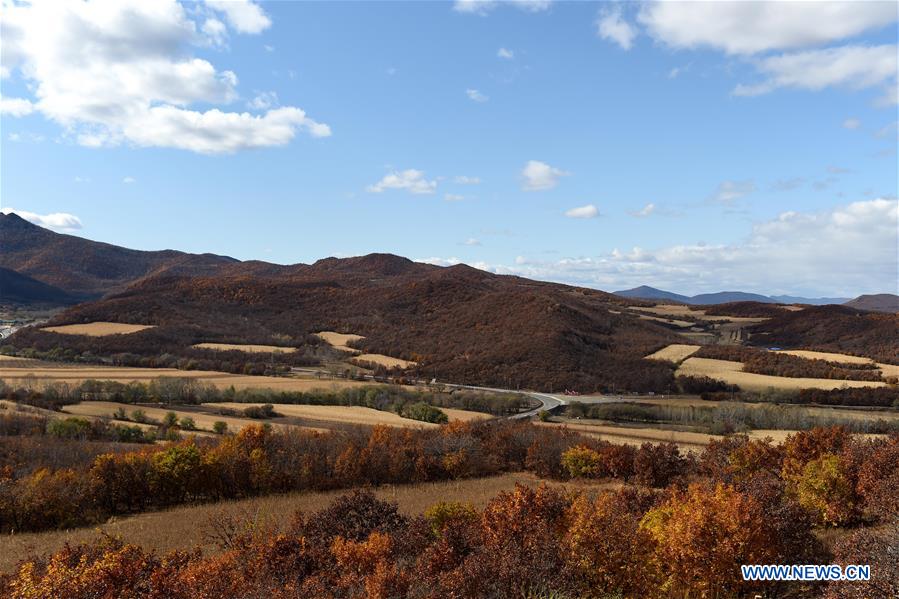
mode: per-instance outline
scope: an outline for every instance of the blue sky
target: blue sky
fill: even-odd
[[[687,293],[734,289],[770,293],[853,296],[865,292],[897,292],[896,3],[701,3],[423,2],[134,3],[124,1],[59,9],[4,4],[0,187],[1,206],[59,230],[138,249],[172,248],[288,263],[384,251],[438,264],[464,262],[489,270],[612,290],[645,284]]]

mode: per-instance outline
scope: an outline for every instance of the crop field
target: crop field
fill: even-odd
[[[796,356],[808,359],[817,359],[840,363],[857,364],[875,364],[880,370],[883,376],[899,376],[899,365],[878,363],[871,359],[862,357],[838,353],[814,351],[808,350],[778,350],[778,353],[782,353]]]
[[[129,417],[137,410],[143,412],[149,420],[161,423],[168,412],[174,412],[179,418],[190,417],[194,421],[199,433],[212,433],[214,422],[221,421],[227,423],[229,432],[236,432],[249,425],[258,424],[265,422],[275,427],[283,427],[292,426],[308,430],[326,431],[326,429],[279,423],[275,420],[268,420],[244,418],[218,415],[211,411],[204,411],[202,405],[197,409],[187,409],[175,406],[164,408],[104,401],[85,401],[77,404],[67,405],[62,408],[63,412],[77,416],[116,419],[112,416],[120,407]],[[130,424],[139,424],[129,420],[117,420]],[[195,431],[182,431],[189,434]]]
[[[329,331],[323,331],[315,334],[320,338],[337,349],[353,353],[360,353],[359,351],[346,345],[350,342],[360,340],[366,338],[363,336],[352,334],[345,334]]]
[[[311,420],[319,422],[330,422],[350,424],[373,425],[381,424],[399,427],[428,428],[435,428],[440,425],[404,418],[394,413],[361,406],[300,405],[290,404],[272,404],[276,412],[285,416]],[[239,410],[251,406],[260,406],[264,404],[227,402],[202,404],[208,408],[222,407]]]
[[[10,381],[32,380],[36,383],[49,382],[63,382],[75,384],[88,380],[109,380],[126,383],[133,381],[147,382],[161,377],[190,378],[222,388],[233,386],[237,389],[254,388],[284,391],[309,391],[317,389],[331,390],[364,385],[369,383],[345,380],[320,380],[316,378],[281,377],[238,375],[213,371],[192,371],[164,368],[160,369],[104,366],[61,365],[57,363],[30,361],[26,363],[0,363],[0,379]]]
[[[636,311],[649,313],[661,317],[674,318],[679,317],[692,317],[705,322],[713,323],[717,322],[750,323],[757,323],[768,319],[765,318],[751,317],[741,317],[717,315],[706,315],[705,311],[701,309],[692,310],[690,306],[675,304],[660,304],[652,307],[632,307],[631,309]]]
[[[663,360],[679,363],[687,358],[700,349],[700,345],[680,344],[672,344],[647,356],[646,359]]]
[[[93,322],[90,323],[45,327],[41,330],[62,334],[74,335],[97,336],[96,337],[120,334],[128,334],[155,327],[152,325],[143,325],[127,324],[108,322]]]
[[[671,442],[686,450],[702,450],[710,441],[721,437],[708,434],[660,428],[622,426],[602,423],[598,421],[594,424],[587,420],[562,419],[562,424],[538,422],[540,426],[565,426],[569,429],[613,443],[638,446],[647,443]]]
[[[403,368],[407,368],[416,364],[415,362],[395,358],[380,354],[362,354],[354,357],[352,361],[365,363],[367,362],[381,365],[387,368],[392,368],[396,367]]]
[[[882,382],[807,378],[783,377],[743,372],[744,365],[740,362],[705,358],[690,357],[683,362],[678,369],[676,374],[687,376],[706,376],[724,381],[730,384],[735,384],[745,390],[756,391],[762,391],[769,388],[792,389],[814,388],[821,389],[836,389],[844,387],[881,387],[886,385]]]
[[[207,349],[223,351],[231,351],[235,350],[250,353],[291,353],[296,351],[297,348],[265,345],[241,344],[211,343],[198,343],[191,347],[202,349]]]
[[[350,491],[336,490],[323,492],[302,492],[193,506],[188,506],[118,518],[99,526],[47,532],[0,535],[0,573],[11,573],[18,561],[31,554],[54,552],[69,544],[89,542],[97,538],[98,531],[122,537],[124,541],[163,553],[178,549],[187,549],[198,546],[213,553],[216,549],[207,536],[210,518],[223,514],[236,517],[249,516],[261,524],[282,527],[288,525],[296,509],[310,512],[326,508],[332,500]],[[374,492],[380,499],[397,502],[400,512],[411,516],[420,514],[438,501],[456,501],[468,503],[481,510],[498,492],[511,491],[518,484],[536,487],[542,484],[590,493],[618,487],[620,483],[569,482],[564,485],[556,481],[545,480],[528,473],[512,473],[497,476],[454,481],[375,487]]]
[[[651,316],[644,314],[638,314],[640,319],[653,321],[684,328],[692,327],[697,325],[697,323],[693,322],[669,318],[655,316]]]

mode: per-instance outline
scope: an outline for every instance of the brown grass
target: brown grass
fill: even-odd
[[[678,344],[673,344],[645,357],[646,359],[665,360],[677,363],[681,362],[700,349],[700,345]]]
[[[296,348],[265,345],[241,344],[209,343],[201,343],[191,346],[195,348],[225,351],[234,350],[250,353],[291,353],[296,351]]]
[[[335,422],[352,424],[373,425],[382,424],[400,427],[427,428],[434,428],[440,425],[403,418],[394,413],[358,406],[299,405],[290,404],[273,404],[276,412],[286,416],[325,422]],[[254,405],[259,406],[263,404],[225,402],[204,404],[205,407],[222,407],[234,409],[241,409]]]
[[[127,383],[133,381],[147,382],[160,377],[191,378],[223,388],[233,385],[236,389],[251,388],[265,388],[288,391],[335,390],[343,388],[361,386],[369,383],[358,381],[320,379],[309,377],[281,377],[238,375],[212,371],[192,371],[164,368],[160,369],[100,366],[63,365],[47,362],[0,364],[0,379],[11,381],[20,381],[27,378],[33,378],[40,382],[63,382],[76,384],[90,379],[99,380],[109,380]]]
[[[698,320],[711,323],[720,322],[747,323],[758,323],[767,320],[767,318],[744,317],[740,317],[716,315],[708,316],[704,310],[692,310],[689,306],[672,304],[662,304],[651,307],[631,307],[632,310],[654,314],[658,316],[672,318],[670,317],[684,316],[696,318]]]
[[[366,353],[354,357],[352,361],[357,362],[365,363],[367,362],[381,365],[387,368],[395,368],[393,367],[406,368],[416,365],[416,362],[399,359],[380,354],[372,354]]]
[[[359,351],[346,345],[350,342],[363,339],[366,337],[360,335],[339,333],[331,331],[323,331],[315,334],[320,338],[337,349],[353,353],[360,353]]]
[[[835,362],[853,364],[876,364],[884,377],[899,377],[899,365],[876,363],[873,359],[839,353],[804,350],[779,350],[779,353],[788,354],[808,359],[817,359]]]
[[[93,336],[105,336],[119,334],[128,334],[155,327],[152,325],[141,325],[106,322],[94,322],[90,323],[45,327],[41,330],[63,334]]]
[[[280,527],[286,526],[297,509],[309,512],[322,509],[347,490],[323,492],[304,492],[184,507],[114,519],[104,524],[74,530],[16,534],[0,536],[0,572],[11,573],[19,561],[32,554],[43,554],[60,550],[65,543],[74,544],[93,541],[100,531],[120,537],[124,540],[161,553],[200,546],[206,551],[214,552],[215,548],[206,537],[209,519],[219,514],[255,517],[258,522]],[[619,483],[570,482],[563,485],[554,481],[545,481],[527,473],[514,473],[485,478],[422,484],[377,487],[374,492],[380,499],[397,502],[401,512],[408,515],[418,515],[438,501],[462,501],[482,509],[497,493],[512,490],[517,483],[535,487],[543,483],[556,487],[582,491],[589,494],[619,487]]]
[[[649,320],[663,323],[679,327],[684,328],[692,327],[697,325],[697,323],[693,322],[667,318],[646,315],[644,314],[639,314],[639,319]]]
[[[791,389],[813,388],[822,389],[836,389],[844,387],[881,387],[886,385],[882,382],[805,378],[782,377],[752,373],[742,372],[743,363],[738,362],[705,358],[690,357],[681,364],[676,373],[677,375],[694,376],[706,376],[724,381],[731,384],[735,384],[745,390],[760,391],[770,388]]]

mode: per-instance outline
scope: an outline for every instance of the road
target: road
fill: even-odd
[[[533,417],[567,403],[567,399],[550,394],[538,392],[486,387],[471,385],[448,383],[440,383],[441,387],[512,394],[525,395],[539,401],[541,405],[531,410],[508,416],[509,419],[525,419]],[[327,372],[311,368],[293,367],[290,371],[298,373],[330,376]],[[603,396],[590,398],[590,403],[613,403],[623,399]],[[373,375],[362,375],[364,380],[376,380]],[[417,381],[418,384],[428,384],[428,381]]]

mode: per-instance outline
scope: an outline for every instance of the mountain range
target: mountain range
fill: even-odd
[[[673,301],[693,305],[708,305],[748,301],[765,303],[820,305],[833,304],[843,304],[853,300],[849,298],[811,298],[783,295],[768,296],[759,294],[736,291],[727,291],[687,296],[647,286],[642,286],[631,289],[612,292],[620,296],[635,299]]]

